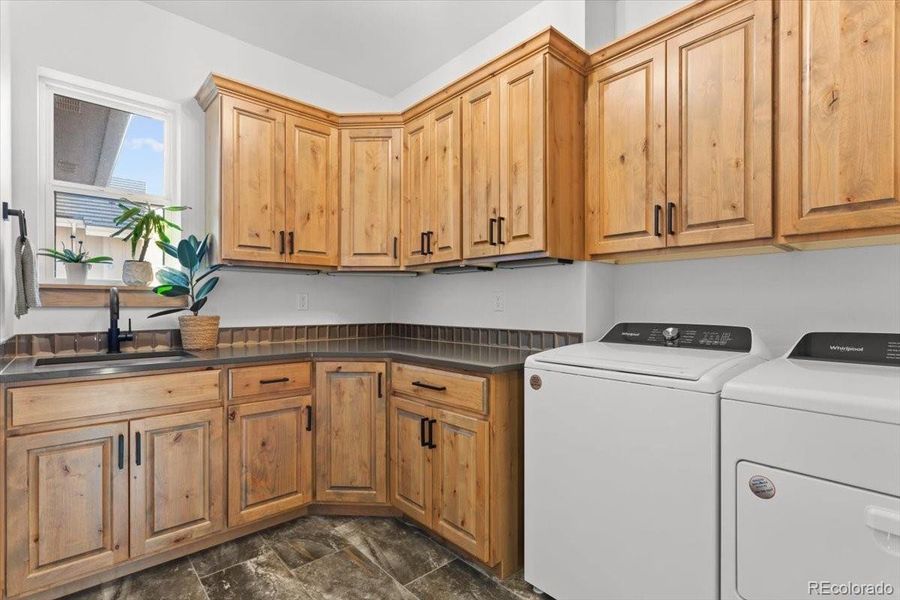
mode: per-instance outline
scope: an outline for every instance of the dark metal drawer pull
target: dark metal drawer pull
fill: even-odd
[[[662,207],[658,204],[654,206],[654,235],[658,237],[662,235],[660,227],[661,219]]]
[[[430,384],[425,382],[417,381],[413,381],[412,384],[414,386],[428,389],[436,391],[446,391],[447,387],[445,386],[441,386]]]
[[[125,438],[124,434],[119,434],[118,439],[118,467],[120,470],[124,469],[124,450]]]
[[[428,417],[421,417],[420,422],[420,446],[425,447],[429,446],[426,440],[426,426],[429,420]]]
[[[295,241],[294,239],[295,235],[294,231],[289,231],[288,236],[289,254],[293,255],[295,252]]]
[[[503,240],[502,229],[502,225],[505,218],[500,216],[497,221],[497,233],[498,243],[504,246],[506,242]]]
[[[383,395],[383,374],[379,372],[377,375],[377,397],[382,399]]]
[[[433,254],[432,247],[432,237],[435,233],[432,231],[427,231],[429,232],[425,232],[427,243],[427,247],[426,254],[431,255]]]
[[[136,432],[135,449],[135,463],[137,466],[141,466],[141,459],[142,453],[141,446],[142,448],[141,440],[141,436],[140,432]]]
[[[425,232],[421,232],[420,237],[420,255],[424,255],[423,256],[427,254],[425,246],[426,246],[426,234]]]
[[[675,235],[675,212],[676,206],[673,202],[669,202],[667,208],[667,230],[670,235]]]
[[[436,444],[434,443],[433,430],[433,426],[437,421],[434,419],[430,419],[428,422],[428,434],[429,432],[428,448],[432,449],[436,448]]]
[[[281,230],[280,232],[279,230],[280,245],[280,249],[279,254],[284,255],[285,253],[285,231]]]
[[[264,385],[266,384],[285,383],[290,381],[290,377],[280,377],[282,378],[270,379],[263,379],[259,380],[259,383]]]
[[[307,422],[306,425],[306,431],[312,431],[313,425],[313,419],[312,406],[307,404],[306,409]]]
[[[489,218],[489,245],[495,246],[496,244],[494,237],[494,226],[497,221],[497,218]]]

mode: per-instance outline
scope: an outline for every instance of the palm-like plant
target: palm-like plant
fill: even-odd
[[[182,240],[175,246],[165,241],[158,241],[157,245],[168,255],[178,259],[182,270],[164,267],[158,271],[157,278],[162,284],[153,288],[154,293],[168,297],[189,296],[190,305],[186,308],[167,309],[150,315],[149,318],[175,313],[188,310],[196,316],[206,303],[209,295],[218,283],[219,277],[208,277],[224,266],[220,264],[209,265],[204,269],[201,263],[208,258],[210,247],[209,235],[205,236],[202,241],[192,235]]]
[[[36,253],[40,256],[50,257],[64,263],[101,264],[108,264],[112,263],[112,258],[108,256],[101,256],[91,257],[89,252],[83,249],[83,240],[79,241],[77,251],[74,247],[74,236],[72,236],[73,240],[70,248],[66,248],[61,241],[62,251],[51,248],[42,248]]]
[[[149,203],[139,203],[121,197],[118,205],[122,212],[116,218],[114,223],[121,228],[109,236],[116,237],[127,232],[123,240],[130,241],[132,259],[144,261],[152,238],[155,234],[159,241],[169,245],[170,240],[165,229],[169,227],[181,231],[181,227],[165,218],[165,210],[179,212],[189,208],[184,206],[172,206],[164,208],[155,208]],[[139,243],[141,247],[139,255],[137,251]]]

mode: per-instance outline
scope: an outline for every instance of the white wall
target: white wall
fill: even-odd
[[[9,202],[11,198],[11,179],[10,90],[10,23],[9,19],[10,1],[0,0],[0,200]],[[0,342],[13,335],[13,297],[14,283],[12,265],[12,236],[17,234],[17,225],[13,227],[13,222],[0,222]]]
[[[22,2],[10,3],[12,38],[12,144],[13,198],[33,216],[41,199],[37,178],[37,67],[46,67],[179,103],[183,109],[181,171],[182,200],[195,208],[185,216],[188,229],[199,233],[203,228],[203,114],[192,98],[208,74],[213,71],[331,109],[349,112],[392,110],[394,100],[252,46],[146,4],[134,1]],[[384,320],[389,314],[389,283],[385,280],[346,280],[338,282],[330,278],[272,273],[251,274],[227,272],[208,309],[221,313],[224,326],[251,324],[263,321],[275,324]],[[15,322],[16,333],[105,329],[107,321],[101,309],[40,309]],[[149,310],[124,310],[123,317],[134,317],[136,328],[175,327],[175,317],[146,321]],[[310,311],[297,312],[292,290],[302,288],[310,294]],[[31,218],[31,226],[35,230],[40,224]]]
[[[615,37],[621,37],[675,11],[694,0],[616,0],[616,14]]]
[[[590,53],[616,38],[616,19],[618,2],[614,0],[585,0],[585,49]]]

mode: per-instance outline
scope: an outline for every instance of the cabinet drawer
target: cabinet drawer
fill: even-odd
[[[186,372],[35,386],[11,389],[9,393],[10,425],[14,427],[72,419],[126,413],[132,411],[184,405],[219,399],[219,370],[206,370],[195,372]]]
[[[445,371],[419,366],[394,363],[392,367],[392,390],[396,392],[477,412],[486,412],[487,380],[481,377]]]
[[[309,362],[279,364],[236,368],[230,369],[230,390],[232,398],[240,398],[263,394],[289,392],[305,390],[311,386],[311,370]]]

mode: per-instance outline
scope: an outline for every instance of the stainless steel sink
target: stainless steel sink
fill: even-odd
[[[35,366],[61,365],[87,363],[106,362],[114,362],[145,359],[164,358],[191,358],[195,355],[184,351],[176,350],[174,351],[146,352],[130,352],[115,354],[96,354],[41,358],[37,359]]]

